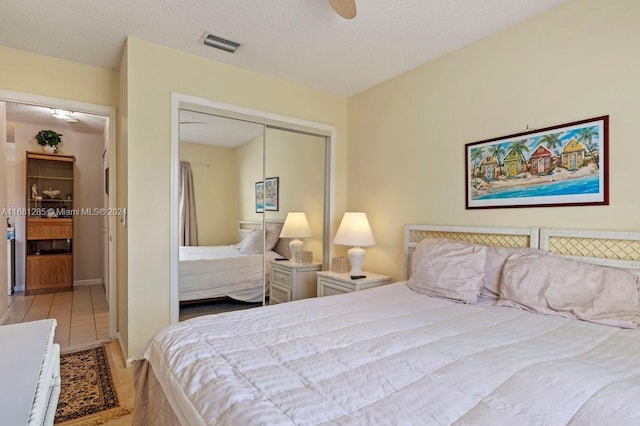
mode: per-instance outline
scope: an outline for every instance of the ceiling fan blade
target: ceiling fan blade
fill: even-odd
[[[329,4],[334,10],[337,14],[346,19],[353,19],[356,15],[356,5],[355,0],[328,0]]]

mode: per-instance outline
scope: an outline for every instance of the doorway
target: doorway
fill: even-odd
[[[95,196],[97,200],[98,216],[104,211],[115,210],[115,108],[106,106],[78,102],[23,93],[0,90],[0,101],[21,107],[27,110],[45,110],[50,112],[54,109],[60,109],[71,112],[77,116],[70,119],[94,117],[103,123],[99,137],[104,143],[100,146],[95,159],[97,171],[102,170],[102,154],[104,150],[104,162],[110,170],[108,181],[103,183],[101,172],[97,174],[97,184],[98,192]],[[104,284],[106,299],[110,301],[108,305],[108,338],[116,338],[116,297],[115,293],[116,287],[114,282],[115,276],[115,246],[116,216],[108,216],[103,222],[101,217],[97,217],[97,238],[100,242],[97,254],[101,265],[103,257],[102,246],[107,247],[104,256],[106,263],[104,270],[100,266],[98,274],[101,278],[86,277],[84,284],[90,287],[100,280],[100,285]],[[102,191],[107,183],[110,189],[110,196],[106,199],[107,205],[103,205]],[[106,241],[102,241],[101,222],[106,228],[104,235]],[[1,114],[0,119],[6,125],[6,114]],[[20,177],[19,171],[15,169],[15,181]],[[22,188],[20,193],[16,192],[16,196],[25,197]],[[17,223],[20,218],[13,218]],[[20,181],[24,182],[23,176]]]

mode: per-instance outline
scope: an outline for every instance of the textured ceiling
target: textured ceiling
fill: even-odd
[[[351,21],[343,19],[333,12],[325,0],[9,0],[1,0],[0,5],[0,45],[103,67],[118,69],[125,38],[129,35],[294,82],[349,96],[558,5],[565,0],[357,0],[357,17]],[[235,55],[219,51],[197,43],[205,30],[243,45]]]
[[[50,127],[62,132],[66,129],[81,133],[89,133],[102,134],[108,120],[104,117],[84,113],[76,112],[72,113],[73,118],[79,121],[71,123],[53,117],[51,108],[9,102],[6,105],[6,119],[8,123],[8,132],[7,141],[13,142],[14,137],[11,133],[15,122],[26,122],[41,125],[45,128]]]
[[[221,147],[237,147],[263,134],[263,126],[258,124],[191,111],[180,110],[179,121],[180,121],[179,132],[179,140],[182,142],[187,142],[210,145]]]

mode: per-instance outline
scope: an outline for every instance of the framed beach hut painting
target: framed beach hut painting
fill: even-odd
[[[525,207],[569,206],[574,205],[608,205],[608,116],[594,118],[477,142],[465,144],[466,209]]]

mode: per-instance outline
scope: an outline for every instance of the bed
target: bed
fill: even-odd
[[[409,280],[354,293],[305,300],[251,310],[201,317],[165,328],[150,341],[142,357],[133,364],[137,390],[134,424],[189,424],[454,424],[458,425],[501,424],[583,425],[588,424],[640,424],[640,333],[636,315],[629,322],[616,326],[593,322],[612,319],[605,316],[570,318],[561,315],[589,315],[579,305],[558,315],[535,312],[536,306],[520,299],[521,307],[497,306],[511,301],[505,298],[477,297],[476,303],[460,303],[445,296],[436,298],[416,291],[426,261],[430,266],[427,273],[441,267],[440,259],[451,261],[449,253],[472,253],[475,260],[491,246],[493,252],[514,251],[503,260],[501,291],[535,288],[537,276],[565,271],[561,269],[537,269],[524,281],[519,281],[523,266],[534,260],[576,264],[587,269],[587,285],[593,277],[621,274],[634,285],[636,307],[640,263],[640,233],[501,228],[497,229],[408,225],[405,234],[405,255]],[[565,278],[572,285],[567,291],[579,291],[580,271]],[[421,256],[423,251],[432,254],[447,246],[444,255]],[[620,284],[617,278],[605,282],[613,288]],[[452,268],[446,269],[467,273],[467,266]],[[453,284],[465,286],[471,278]],[[604,275],[589,269],[602,268]]]
[[[270,260],[284,256],[276,251],[288,253],[288,247],[278,237],[282,222],[270,221],[266,224],[267,233],[266,240],[267,248],[263,257],[262,223],[253,221],[240,221],[238,227],[238,236],[239,244],[223,246],[180,246],[179,251],[179,302],[187,302],[227,297],[246,302],[262,302],[264,295],[264,285],[268,289],[270,270]]]

